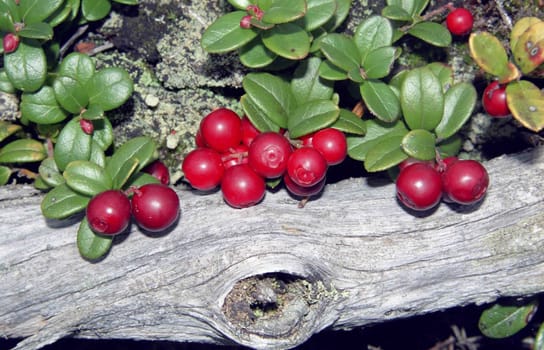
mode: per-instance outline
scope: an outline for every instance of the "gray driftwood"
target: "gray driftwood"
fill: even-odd
[[[40,215],[40,194],[28,187],[3,187],[0,191],[0,337],[24,337],[16,349],[36,349],[67,336],[86,338],[123,338],[241,344],[256,348],[293,348],[324,328],[346,329],[472,303],[490,302],[501,296],[528,295],[544,291],[544,150],[540,148],[520,155],[500,157],[487,163],[492,185],[484,202],[477,208],[463,208],[442,204],[434,213],[421,217],[410,215],[394,202],[394,185],[352,179],[328,186],[320,199],[309,202],[303,210],[283,191],[268,194],[262,204],[245,210],[233,210],[223,203],[220,194],[202,195],[180,190],[182,217],[175,229],[159,237],[149,237],[133,227],[129,235],[118,241],[107,258],[96,264],[81,259],[75,245],[77,222],[46,222]]]

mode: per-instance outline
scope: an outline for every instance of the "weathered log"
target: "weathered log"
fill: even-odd
[[[486,164],[491,178],[491,186],[484,201],[475,208],[442,204],[432,213],[414,217],[395,202],[393,184],[364,178],[348,179],[327,186],[322,196],[299,209],[296,201],[283,190],[268,194],[262,203],[251,208],[236,211],[223,203],[220,194],[204,195],[185,190],[179,191],[182,208],[181,220],[172,231],[157,237],[146,235],[133,226],[129,234],[119,239],[107,257],[99,263],[90,263],[79,256],[75,243],[77,222],[45,221],[40,214],[40,194],[29,187],[5,187],[0,189],[0,337],[25,337],[16,349],[37,349],[62,337],[152,339],[230,344],[235,343],[257,348],[288,348],[298,345],[325,328],[346,329],[468,304],[489,302],[500,296],[528,295],[544,291],[544,193],[544,149],[537,148],[529,152],[496,158]]]

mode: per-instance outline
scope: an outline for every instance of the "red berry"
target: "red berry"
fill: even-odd
[[[225,201],[231,206],[235,208],[245,208],[256,204],[264,198],[266,187],[265,180],[254,172],[248,164],[241,164],[228,168],[225,172],[221,186],[221,190]]]
[[[227,152],[221,154],[222,159],[225,169],[235,165],[242,164],[248,164],[248,148],[245,144],[241,144],[236,147],[231,149]]]
[[[248,163],[257,174],[266,178],[275,178],[281,176],[285,172],[290,154],[292,153],[292,147],[288,140],[281,134],[274,132],[266,132],[256,136],[249,148],[248,157]]]
[[[445,195],[454,202],[461,204],[472,204],[482,199],[486,192],[489,184],[489,176],[484,166],[480,163],[474,160],[460,160],[448,166],[446,170],[442,175],[443,186]]]
[[[315,185],[325,177],[327,169],[327,161],[319,151],[311,147],[304,146],[295,150],[288,159],[287,172],[293,181],[300,186],[307,187]]]
[[[12,33],[9,33],[4,36],[3,41],[3,47],[4,53],[10,53],[16,51],[18,47],[20,40],[20,38],[16,35]]]
[[[251,16],[249,15],[244,15],[240,21],[240,27],[246,29],[252,28],[251,27]]]
[[[151,232],[157,232],[162,231],[168,228],[177,220],[180,211],[179,198],[175,191],[166,185],[160,184],[146,184],[135,190],[131,201],[132,205],[132,213],[139,226],[144,229]]]
[[[187,179],[193,188],[204,191],[212,190],[219,185],[225,171],[222,159],[218,152],[207,148],[199,148],[190,152],[185,158],[182,164],[182,170],[186,179]]]
[[[234,147],[240,144],[242,139],[241,120],[235,112],[226,108],[220,108],[213,111],[201,120],[200,128],[203,139],[208,146],[209,147],[219,152],[225,152]]]
[[[202,131],[199,129],[197,132],[196,136],[195,134],[195,143],[197,147],[202,148],[207,147],[207,145],[202,135]]]
[[[303,197],[308,197],[316,195],[322,191],[325,185],[326,178],[324,178],[316,184],[312,186],[308,187],[304,187],[297,184],[292,180],[288,174],[285,174],[283,178],[284,179],[284,183],[288,191],[292,194],[296,196]]]
[[[254,138],[259,134],[260,134],[260,132],[251,122],[245,115],[241,120],[242,139],[242,143],[249,147]]]
[[[399,201],[409,208],[420,211],[427,210],[437,205],[441,199],[442,193],[442,183],[440,175],[434,167],[425,163],[416,163],[403,169],[397,178],[396,183],[396,190]]]
[[[256,5],[248,5],[246,9],[247,13],[248,13],[252,16],[254,16],[259,20],[261,20],[264,15],[264,13],[262,9]]]
[[[471,32],[473,25],[473,18],[472,13],[468,10],[464,8],[456,8],[455,10],[451,11],[448,15],[446,19],[446,25],[448,29],[452,34],[460,36],[465,35]]]
[[[160,181],[163,185],[168,185],[170,181],[169,171],[165,164],[158,160],[153,162],[144,168],[143,171],[151,175]]]
[[[452,156],[441,159],[434,164],[435,169],[440,173],[442,173],[452,164],[458,161],[458,158],[455,156]]]
[[[495,117],[502,117],[506,116],[510,114],[509,108],[507,104],[506,92],[506,88],[504,85],[500,85],[498,81],[493,81],[488,85],[484,91],[482,99],[482,103],[484,108],[489,115]]]
[[[93,197],[89,202],[86,209],[86,215],[90,228],[96,233],[107,235],[116,235],[124,231],[128,226],[130,221],[131,207],[130,202],[126,195],[121,191],[117,190],[107,190]]]
[[[80,126],[83,132],[88,135],[92,135],[94,131],[94,125],[92,121],[87,119],[82,118],[81,120],[80,118]]]
[[[347,141],[344,133],[334,128],[326,128],[316,132],[313,136],[311,142],[313,147],[323,155],[329,165],[335,165],[341,163],[347,157]]]

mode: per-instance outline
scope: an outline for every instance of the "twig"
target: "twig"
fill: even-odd
[[[495,0],[495,3],[501,17],[506,26],[511,30],[512,28],[512,21],[505,9],[503,4],[503,0]]]
[[[76,40],[84,34],[87,30],[89,26],[90,25],[84,25],[80,27],[79,27],[75,33],[64,43],[60,50],[60,57],[63,57],[71,46],[75,43]]]

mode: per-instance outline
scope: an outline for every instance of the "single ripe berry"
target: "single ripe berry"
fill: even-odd
[[[139,226],[145,230],[152,232],[157,232],[162,231],[168,228],[177,220],[180,211],[179,198],[175,191],[166,185],[160,184],[146,184],[135,190],[131,200],[132,206],[132,215]]]
[[[502,117],[506,116],[510,114],[509,108],[507,104],[506,92],[506,88],[504,85],[500,85],[498,81],[493,81],[488,85],[484,91],[482,99],[482,103],[485,110],[490,116],[497,117]]]
[[[485,196],[489,183],[489,176],[484,166],[476,160],[459,160],[449,165],[442,175],[442,181],[445,195],[451,200],[457,203],[466,205],[476,203]]]
[[[326,160],[321,153],[312,147],[304,146],[295,150],[288,159],[287,172],[291,179],[300,186],[307,187],[313,186],[319,182],[325,177],[328,166]]]
[[[245,115],[241,120],[242,139],[242,143],[249,147],[251,144],[253,140],[260,132],[251,122]]]
[[[240,21],[240,27],[246,29],[252,28],[251,27],[251,16],[249,15],[244,15]]]
[[[325,185],[326,181],[326,177],[324,178],[316,184],[312,186],[308,187],[304,187],[297,184],[292,180],[288,174],[285,174],[283,178],[284,179],[284,183],[287,189],[292,195],[302,197],[308,197],[316,195],[320,193],[323,189]]]
[[[169,171],[165,164],[158,160],[153,162],[144,168],[143,171],[151,175],[160,181],[163,185],[168,185],[170,181]]]
[[[225,172],[221,185],[221,190],[225,201],[231,206],[235,208],[243,208],[255,205],[263,199],[266,191],[266,185],[264,179],[255,173],[249,165],[245,164],[241,164],[228,168]]]
[[[451,11],[448,15],[446,19],[446,25],[448,29],[451,33],[455,35],[462,36],[467,34],[471,32],[473,25],[473,18],[472,13],[468,10],[464,8],[456,8],[455,10]]]
[[[3,47],[4,53],[10,53],[16,51],[19,45],[20,39],[18,36],[12,33],[7,33],[3,38]]]
[[[200,124],[200,128],[204,142],[209,147],[219,152],[227,152],[230,148],[238,146],[242,139],[241,120],[235,112],[226,108],[220,108],[213,111],[203,118]]]
[[[217,187],[220,183],[225,170],[222,159],[219,153],[209,148],[199,148],[190,152],[184,159],[182,165],[182,170],[187,181],[190,183],[193,188],[204,191],[208,191]]]
[[[289,142],[283,135],[275,132],[264,132],[256,136],[249,148],[248,157],[248,163],[257,174],[265,178],[275,178],[283,175],[287,167],[287,163],[292,150],[291,144]]]
[[[442,194],[442,182],[440,174],[433,166],[426,163],[415,163],[403,169],[397,178],[396,183],[396,190],[399,201],[409,208],[420,211],[427,210],[437,205],[440,201]]]
[[[124,231],[128,226],[130,221],[131,207],[130,202],[126,195],[121,191],[117,190],[107,190],[93,197],[89,202],[86,209],[86,216],[90,227],[95,233],[107,235],[116,235]]]
[[[94,131],[94,125],[92,121],[87,119],[82,118],[79,122],[80,122],[80,126],[83,132],[88,135],[92,135]]]
[[[347,157],[347,141],[344,133],[334,128],[326,128],[316,132],[313,136],[311,142],[313,147],[321,153],[326,160],[328,165],[335,165],[341,163]]]

